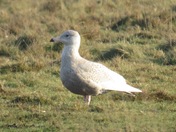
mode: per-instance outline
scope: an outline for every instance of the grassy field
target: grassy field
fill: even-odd
[[[176,0],[98,0],[94,1],[76,0],[65,1],[63,0],[54,0],[50,1],[44,0],[1,0],[0,3],[0,100],[0,131],[16,131],[20,132],[29,131],[88,131],[93,132],[97,131],[120,132],[176,132]],[[141,89],[144,93],[132,97],[124,93],[112,92],[98,96],[94,96],[90,106],[86,106],[83,101],[83,97],[70,93],[61,83],[59,74],[62,45],[49,43],[49,41],[53,36],[57,36],[67,29],[73,29],[78,31],[81,35],[82,43],[81,42],[80,54],[84,57],[90,60],[99,62],[122,75],[126,78],[128,83]]]

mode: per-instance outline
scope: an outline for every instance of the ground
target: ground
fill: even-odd
[[[37,1],[31,0],[0,0],[0,13],[1,17],[0,22],[0,88],[0,131],[94,131],[146,132],[156,131],[154,132],[172,132],[176,131],[175,123],[176,119],[176,36],[176,0],[169,0],[165,1],[157,0],[126,0],[122,1],[118,0],[106,0],[88,1],[80,0],[60,1],[54,0],[50,1],[44,0]],[[101,63],[113,70],[124,76],[129,84],[142,90],[144,93],[139,93],[134,97],[127,94],[113,91],[102,95],[93,97],[90,106],[85,105],[81,96],[73,94],[63,87],[59,75],[62,44],[53,44],[49,42],[51,38],[61,34],[66,29],[73,29],[78,31],[81,36],[81,44],[80,53],[84,58]]]

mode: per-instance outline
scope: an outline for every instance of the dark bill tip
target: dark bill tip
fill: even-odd
[[[54,41],[53,37],[50,41],[50,42],[54,42]]]

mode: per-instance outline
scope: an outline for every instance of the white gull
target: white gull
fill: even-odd
[[[50,42],[60,42],[64,44],[64,48],[62,52],[61,65],[60,75],[62,83],[67,89],[76,94],[83,95],[84,97],[85,102],[89,105],[91,100],[91,95],[98,95],[110,90],[114,90],[117,91],[130,93],[135,92],[142,92],[142,91],[127,84],[124,78],[124,77],[109,69],[100,63],[92,62],[81,57],[79,53],[80,41],[80,36],[78,32],[73,30],[68,30],[63,33],[59,36],[51,39]]]

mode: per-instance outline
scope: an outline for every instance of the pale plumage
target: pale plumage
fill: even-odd
[[[51,42],[61,42],[64,44],[64,48],[62,52],[61,66],[60,75],[63,85],[69,90],[74,93],[77,94],[83,95],[86,102],[89,104],[91,99],[91,95],[97,95],[109,90],[113,90],[118,91],[130,93],[133,92],[142,92],[142,91],[127,84],[124,78],[120,75],[109,69],[103,65],[99,63],[89,61],[81,57],[78,51],[80,46],[80,36],[78,32],[73,30],[68,30],[59,36],[51,39]]]

